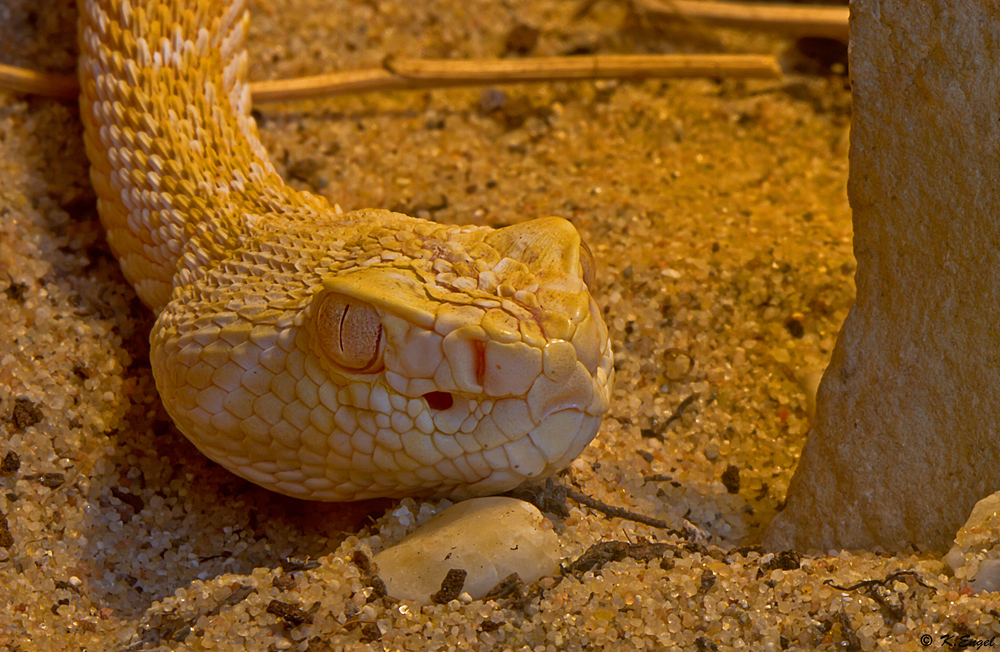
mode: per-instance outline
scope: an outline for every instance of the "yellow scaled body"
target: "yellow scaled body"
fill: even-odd
[[[575,229],[563,219],[548,218],[501,229],[445,226],[381,210],[335,211],[321,198],[286,187],[269,162],[249,112],[244,43],[248,20],[243,3],[206,0],[81,0],[80,69],[85,136],[102,222],[127,278],[158,317],[151,336],[151,359],[157,387],[174,422],[205,454],[241,476],[270,489],[302,498],[341,501],[380,496],[449,495],[456,497],[501,492],[527,479],[545,477],[572,460],[595,435],[607,407],[613,370],[607,330],[589,291],[593,264]]]

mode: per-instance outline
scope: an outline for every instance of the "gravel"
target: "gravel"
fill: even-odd
[[[604,516],[571,500],[547,511],[564,546],[565,572],[484,600],[421,607],[380,596],[365,562],[447,506],[449,502],[378,501],[346,506],[301,503],[259,490],[207,461],[170,425],[152,385],[146,340],[152,322],[110,256],[96,217],[75,106],[0,93],[0,605],[0,646],[13,650],[541,650],[923,649],[922,636],[941,646],[945,635],[988,641],[1000,628],[995,596],[976,594],[934,555],[831,552],[778,556],[753,547],[780,505],[808,428],[809,406],[801,378],[826,361],[854,296],[850,213],[846,198],[849,98],[844,79],[834,76],[759,82],[705,80],[555,84],[394,94],[258,107],[263,141],[292,184],[325,195],[345,209],[383,206],[442,221],[502,225],[554,214],[575,222],[598,260],[599,295],[616,349],[617,379],[612,406],[599,438],[556,480],[594,499],[663,521],[669,529]],[[598,2],[576,19],[577,2],[275,0],[253,3],[251,54],[255,79],[380,64],[385,55],[436,57],[500,56],[514,30],[537,29],[535,38],[515,42],[532,53],[713,51],[786,52],[788,42],[691,26],[669,34],[628,13],[626,3]],[[3,62],[62,70],[72,65],[73,8],[38,13],[30,0],[11,0],[0,14],[0,38],[16,33]],[[573,564],[596,543],[603,555]]]

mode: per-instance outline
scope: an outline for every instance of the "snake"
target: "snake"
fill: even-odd
[[[237,475],[270,490],[302,499],[340,502],[382,497],[468,497],[506,492],[526,481],[546,478],[568,465],[593,440],[609,407],[615,365],[608,330],[594,295],[595,261],[575,226],[563,217],[542,217],[498,228],[480,225],[447,225],[375,208],[345,211],[318,195],[288,186],[270,161],[251,113],[246,42],[250,16],[244,0],[80,0],[78,69],[84,140],[99,213],[110,247],[140,300],[155,313],[149,355],[155,386],[173,423],[204,455]]]

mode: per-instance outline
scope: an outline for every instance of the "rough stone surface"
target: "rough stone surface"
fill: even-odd
[[[400,543],[377,554],[374,559],[380,577],[385,583],[389,596],[430,605],[432,595],[438,591],[450,569],[459,569],[467,572],[463,589],[473,599],[481,599],[502,580],[514,572],[527,584],[543,576],[557,574],[559,569],[560,545],[551,523],[533,506],[523,501],[502,497],[489,497],[464,501],[447,509],[413,532]]]
[[[899,548],[911,544],[930,549],[945,549],[976,500],[1000,488],[1000,393],[996,349],[1000,333],[1000,268],[999,264],[1000,169],[997,165],[1000,128],[996,98],[1000,95],[1000,19],[986,4],[938,1],[923,3],[863,0],[852,4],[852,52],[854,105],[849,196],[854,212],[857,300],[839,337],[832,361],[819,388],[817,418],[788,491],[786,508],[772,523],[764,543],[772,549]]]

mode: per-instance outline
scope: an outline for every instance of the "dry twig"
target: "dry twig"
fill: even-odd
[[[43,73],[0,64],[0,88],[13,92],[33,94],[63,100],[71,99],[77,95],[79,91],[77,80],[73,77],[47,73]]]
[[[383,68],[342,72],[302,78],[251,83],[250,88],[254,103],[285,101],[353,93],[450,87],[572,80],[707,77],[776,78],[782,74],[776,60],[768,55],[684,54],[680,55],[609,55],[487,60],[388,60]],[[0,65],[0,88],[58,99],[71,99],[79,92],[76,80],[68,76],[37,72]]]
[[[708,25],[775,32],[798,37],[826,37],[847,42],[849,37],[849,8],[842,7],[775,4],[758,4],[727,2],[707,2],[699,0],[634,0],[639,10],[663,19],[693,20]]]

